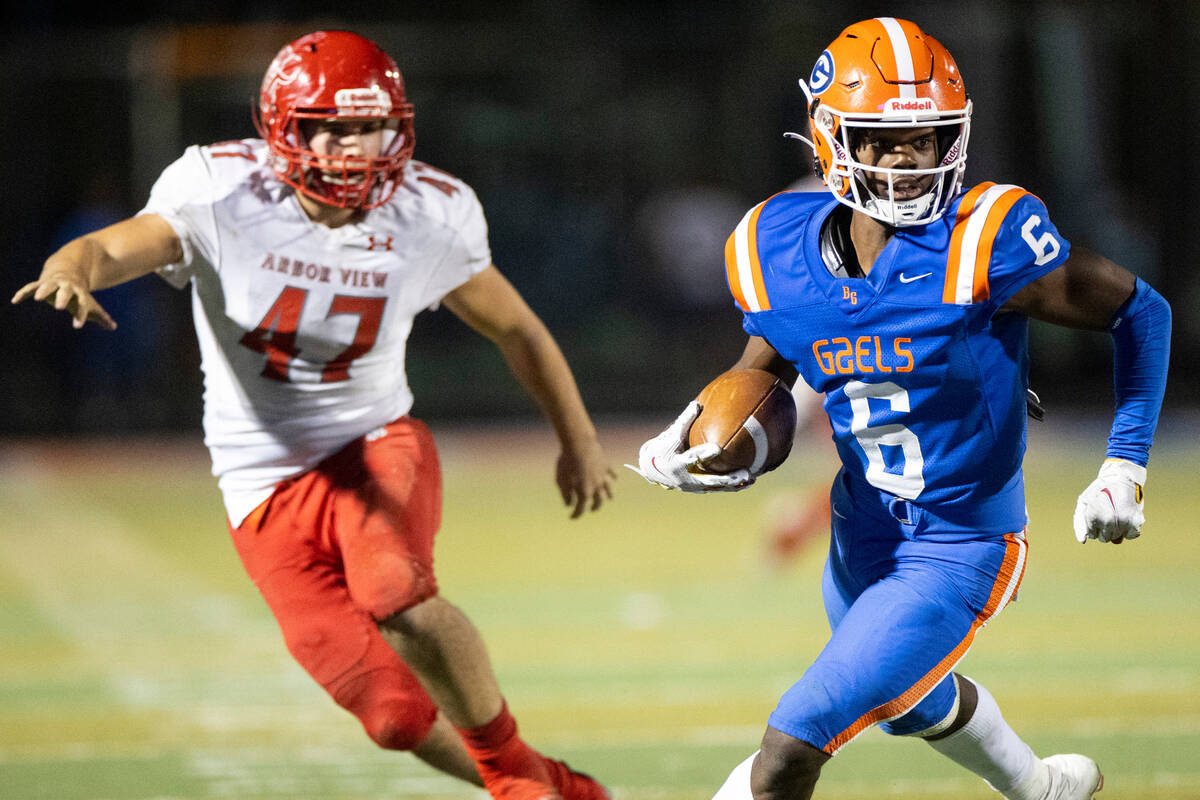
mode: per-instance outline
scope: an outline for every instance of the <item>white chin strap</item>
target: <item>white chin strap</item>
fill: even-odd
[[[863,203],[864,207],[872,216],[890,221],[891,224],[899,227],[916,224],[924,224],[938,193],[936,184],[925,194],[910,200],[891,201],[873,196]]]

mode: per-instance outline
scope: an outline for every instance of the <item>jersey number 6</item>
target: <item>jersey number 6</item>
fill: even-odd
[[[251,350],[267,355],[267,361],[261,373],[264,377],[283,382],[289,382],[289,362],[301,352],[296,346],[296,335],[302,310],[309,290],[286,286],[254,330],[249,331],[240,339],[240,344]],[[374,347],[387,298],[346,295],[335,295],[325,318],[343,314],[355,314],[359,316],[359,322],[351,345],[325,364],[321,372],[321,382],[327,383],[347,380],[350,364]]]
[[[1024,241],[1030,246],[1034,253],[1036,266],[1041,266],[1047,263],[1058,255],[1060,251],[1060,245],[1057,239],[1048,231],[1035,239],[1032,230],[1042,222],[1041,217],[1035,214],[1030,216],[1021,227],[1021,234]]]
[[[908,428],[898,423],[870,426],[870,399],[886,400],[893,412],[909,412],[910,406],[908,392],[893,382],[868,383],[850,380],[843,389],[850,401],[852,412],[851,430],[867,457],[868,465],[865,476],[869,483],[877,488],[909,500],[915,499],[924,488],[923,457],[918,437]],[[904,457],[903,470],[899,473],[887,471],[882,446],[899,447]]]

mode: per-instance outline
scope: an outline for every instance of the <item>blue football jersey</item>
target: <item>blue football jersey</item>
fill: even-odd
[[[936,518],[935,529],[1000,535],[1021,530],[1026,522],[1021,464],[1024,451],[1027,374],[1027,317],[999,309],[1016,291],[1066,261],[1069,250],[1039,199],[1019,187],[984,183],[959,196],[943,217],[929,225],[897,229],[865,278],[836,278],[821,259],[821,226],[838,205],[827,193],[780,193],[750,210],[726,243],[726,270],[730,289],[743,314],[745,331],[770,343],[824,399],[840,458],[850,479],[915,503]]]

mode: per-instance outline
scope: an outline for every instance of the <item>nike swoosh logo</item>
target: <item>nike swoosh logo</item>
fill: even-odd
[[[902,273],[899,276],[900,282],[906,284],[931,276],[933,272],[928,272],[909,277]]]

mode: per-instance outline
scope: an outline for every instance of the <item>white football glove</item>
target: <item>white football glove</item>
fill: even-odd
[[[720,446],[714,443],[705,443],[689,449],[687,445],[690,427],[700,412],[701,406],[694,399],[676,420],[661,433],[643,444],[639,452],[639,466],[624,465],[650,482],[665,488],[691,492],[736,491],[749,486],[755,479],[748,470],[743,469],[724,474],[692,473],[688,468],[720,452]]]
[[[1115,543],[1137,538],[1144,522],[1143,505],[1143,488],[1146,478],[1146,468],[1128,461],[1117,459],[1106,459],[1101,467],[1098,476],[1078,498],[1073,518],[1074,535],[1078,542],[1084,543],[1089,539]]]

